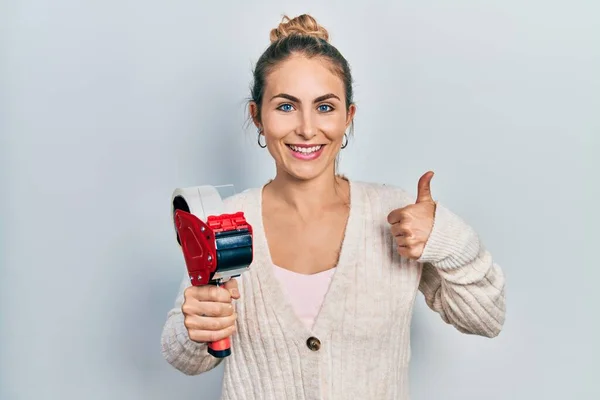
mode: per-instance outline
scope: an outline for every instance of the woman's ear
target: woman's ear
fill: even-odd
[[[356,112],[356,108],[355,104],[351,104],[348,110],[347,115],[346,124],[346,128],[348,128],[351,124],[354,118]]]
[[[257,104],[253,101],[252,100],[249,104],[249,112],[255,126],[259,129],[261,128],[259,112]]]

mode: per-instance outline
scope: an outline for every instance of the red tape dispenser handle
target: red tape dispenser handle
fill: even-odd
[[[200,286],[210,284],[220,286],[230,279],[238,276],[250,267],[253,257],[252,234],[252,228],[245,219],[243,212],[207,216],[206,223],[190,212],[189,207],[183,198],[175,198],[174,203],[174,219],[178,242],[181,247],[192,286]],[[223,358],[231,355],[231,341],[229,337],[218,341],[208,343],[208,352],[216,358]]]

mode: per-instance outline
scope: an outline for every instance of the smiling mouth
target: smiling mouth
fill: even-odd
[[[295,152],[303,154],[311,154],[317,152],[322,149],[325,145],[317,145],[306,147],[308,146],[298,146],[289,144],[285,145]]]

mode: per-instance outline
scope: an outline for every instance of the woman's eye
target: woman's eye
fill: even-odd
[[[319,111],[324,112],[332,111],[332,107],[329,105],[324,104],[319,106]]]
[[[288,112],[293,110],[293,109],[292,105],[288,104],[284,104],[278,107],[278,109],[282,111]]]

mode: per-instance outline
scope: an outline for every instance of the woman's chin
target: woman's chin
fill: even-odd
[[[329,164],[320,162],[316,163],[293,163],[286,165],[285,170],[286,174],[298,180],[306,181],[310,180],[315,179],[327,173],[329,169]]]

